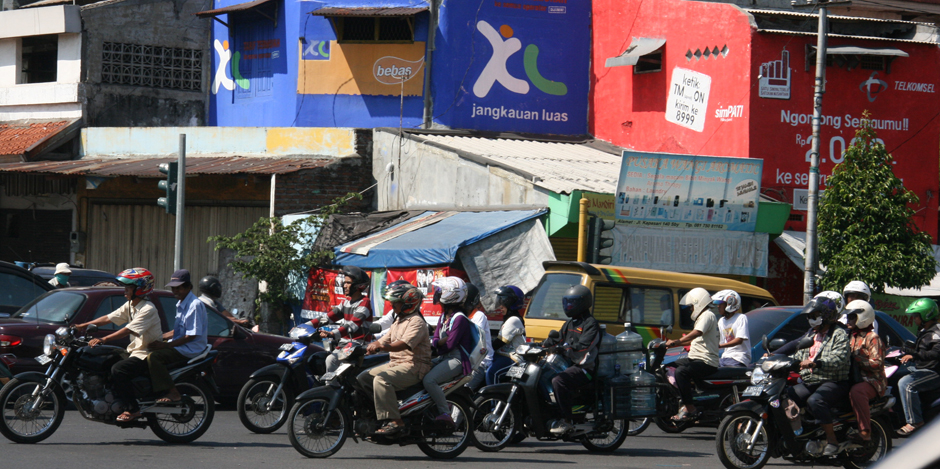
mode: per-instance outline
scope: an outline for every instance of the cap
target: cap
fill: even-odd
[[[68,263],[58,263],[56,266],[55,270],[54,275],[63,274],[69,274],[69,276],[72,272],[71,271]]]
[[[165,286],[170,287],[176,287],[188,282],[192,283],[191,282],[191,276],[189,271],[185,269],[181,269],[174,272],[171,277],[171,281]]]

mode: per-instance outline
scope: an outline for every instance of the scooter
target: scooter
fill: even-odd
[[[900,357],[904,355],[903,350],[897,347],[893,347],[885,354],[885,369],[888,385],[888,393],[901,403],[901,390],[898,385],[899,380],[913,372],[915,368],[912,360],[906,364],[900,363]],[[940,389],[919,392],[922,415],[925,423],[931,422],[940,412]],[[906,424],[903,408],[899,405],[888,414],[888,419],[895,432]],[[906,346],[910,348],[914,347],[914,341],[907,341]]]

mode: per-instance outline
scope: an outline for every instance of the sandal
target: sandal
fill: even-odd
[[[916,426],[909,424],[907,424],[897,431],[898,435],[905,437],[909,436],[921,427],[923,424]]]
[[[404,425],[393,421],[388,423],[381,428],[376,431],[375,434],[380,435],[387,436],[391,436],[396,434],[400,432],[404,429]]]
[[[155,404],[162,405],[170,405],[179,404],[182,400],[181,396],[179,399],[174,400],[166,396],[160,398],[155,401]]]
[[[139,412],[137,413],[133,413],[125,411],[116,418],[116,421],[122,423],[128,423],[134,421],[142,416]]]
[[[683,407],[678,414],[672,417],[673,422],[687,422],[696,420],[700,417],[701,413],[700,411],[690,412],[684,407]]]

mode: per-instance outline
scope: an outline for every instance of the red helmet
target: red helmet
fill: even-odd
[[[143,297],[152,291],[154,287],[154,277],[150,271],[144,268],[137,267],[125,270],[118,274],[116,280],[123,285],[135,285],[136,287],[134,294],[137,297]]]

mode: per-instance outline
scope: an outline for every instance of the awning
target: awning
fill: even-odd
[[[158,164],[178,161],[174,156],[170,158],[131,158],[85,159],[62,161],[43,161],[0,164],[0,173],[23,173],[77,176],[93,176],[114,177],[118,176],[165,177],[158,170]],[[186,159],[186,173],[191,174],[282,174],[325,166],[331,163],[333,159],[256,157],[191,157]]]
[[[352,245],[362,244],[362,239],[339,246],[334,249],[336,264],[357,266],[363,268],[392,268],[446,265],[455,261],[459,249],[546,213],[545,209],[536,210],[473,212],[429,212],[377,233],[369,238],[384,240],[369,247],[367,256],[351,253]],[[415,223],[417,221],[431,221],[430,224]],[[393,234],[397,235],[389,238]]]
[[[77,135],[81,128],[82,124],[80,119],[62,121],[36,122],[17,121],[13,122],[0,122],[0,162],[18,162],[32,160],[60,146]]]
[[[429,9],[426,7],[373,7],[325,7],[312,11],[311,14],[317,16],[346,16],[377,17],[381,16],[388,17],[414,16]]]
[[[254,0],[254,1],[242,3],[221,8],[203,11],[195,13],[195,16],[202,18],[211,18],[228,27],[228,24],[218,19],[218,16],[226,14],[254,10],[259,14],[270,20],[277,26],[277,0]],[[274,10],[272,16],[256,8],[274,1]]]
[[[666,40],[657,38],[638,38],[634,37],[629,47],[623,53],[618,56],[606,59],[605,67],[630,66],[636,65],[640,57],[654,52],[661,48],[665,44]]]
[[[860,55],[875,56],[898,57],[909,57],[909,54],[897,48],[870,48],[851,46],[836,46],[834,47],[827,47],[827,55]],[[815,46],[812,47],[815,51]]]

